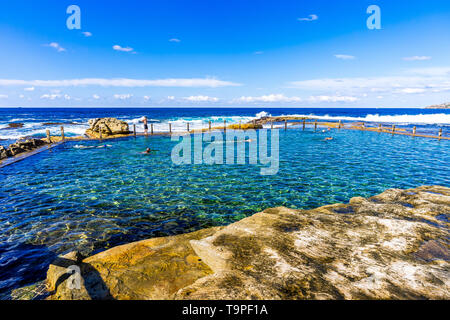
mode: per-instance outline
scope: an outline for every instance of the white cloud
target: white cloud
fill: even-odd
[[[339,59],[346,60],[352,60],[356,58],[355,56],[342,54],[336,54],[335,57]]]
[[[242,84],[225,81],[212,78],[184,78],[162,79],[151,80],[139,79],[132,79],[122,78],[116,79],[94,78],[85,78],[83,79],[53,80],[24,80],[0,79],[0,86],[25,86],[48,87],[64,87],[93,86],[116,87],[210,87],[214,88],[218,87],[239,86]]]
[[[46,45],[47,46],[51,47],[55,49],[59,52],[65,52],[66,50],[65,48],[61,47],[59,43],[53,42]]]
[[[427,91],[426,90],[421,88],[405,88],[403,89],[397,90],[396,93],[400,93],[411,94],[423,93]]]
[[[20,98],[22,99],[26,97],[22,94],[20,94],[19,97]]]
[[[311,102],[355,102],[359,100],[358,98],[349,96],[312,96],[307,99]]]
[[[96,94],[94,94],[92,95],[93,99],[98,100],[100,99],[100,96]]]
[[[28,91],[31,92],[35,90],[35,88],[33,87],[27,87],[29,88],[24,88],[24,91]]]
[[[134,49],[130,47],[123,47],[119,45],[114,45],[113,48],[114,50],[124,52],[134,52]]]
[[[186,97],[184,99],[188,101],[195,102],[215,102],[219,101],[219,99],[215,97],[203,96],[204,95],[200,95],[196,96],[192,96]]]
[[[8,95],[0,94],[0,99],[7,99],[8,97]]]
[[[167,100],[172,101],[176,100],[175,99],[175,96],[169,96],[168,95]]]
[[[82,32],[82,34],[86,37],[91,37],[93,34],[90,32]]]
[[[302,99],[298,97],[288,97],[282,94],[269,94],[271,95],[255,96],[243,96],[234,101],[241,102],[298,102],[302,101]]]
[[[305,18],[298,18],[298,21],[313,21],[318,20],[318,16],[316,14],[312,14],[307,17]]]
[[[45,94],[40,97],[42,99],[56,100],[55,99],[61,98],[61,94]]]
[[[152,98],[149,96],[144,96],[144,100],[147,101],[148,101]]]
[[[260,55],[264,53],[263,51],[257,51],[253,53],[256,55]]]
[[[421,61],[430,60],[433,58],[429,56],[413,56],[411,57],[404,57],[403,60],[408,61]]]
[[[133,95],[131,94],[114,94],[114,98],[118,100],[127,100],[133,97]]]
[[[169,39],[169,42],[173,42],[177,43],[181,42],[181,40],[177,38],[173,38]]]
[[[419,69],[407,70],[407,76],[364,77],[350,78],[327,78],[298,81],[289,83],[290,86],[299,89],[313,91],[317,91],[317,93],[330,92],[348,95],[367,93],[373,92],[410,93],[425,92],[429,90],[445,90],[450,87],[450,68],[428,68],[424,69]]]

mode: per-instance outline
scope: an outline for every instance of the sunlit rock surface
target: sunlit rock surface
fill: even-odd
[[[124,121],[119,120],[115,118],[95,118],[88,121],[90,128],[86,130],[86,135],[92,138],[98,138],[100,130],[103,136],[111,136],[125,134],[130,134],[129,128],[129,124]]]
[[[435,186],[404,190],[393,189],[368,199],[354,198],[347,204],[335,204],[311,210],[294,210],[282,207],[269,209],[222,228],[213,228],[179,236],[150,239],[113,248],[78,262],[75,253],[69,254],[66,263],[76,263],[81,267],[82,284],[80,289],[69,289],[67,283],[73,279],[68,275],[64,259],[49,267],[47,282],[52,299],[450,299],[449,242],[450,188]]]

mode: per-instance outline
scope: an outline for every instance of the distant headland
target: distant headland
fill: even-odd
[[[425,108],[427,109],[450,109],[450,101],[449,103],[445,103],[438,105],[432,105]]]

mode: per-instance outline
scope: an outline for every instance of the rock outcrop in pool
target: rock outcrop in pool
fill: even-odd
[[[146,240],[116,247],[84,259],[72,253],[60,258],[48,270],[47,284],[52,294],[48,299],[450,299],[450,255],[449,242],[450,188],[435,186],[424,186],[409,190],[391,189],[371,198],[352,198],[348,204],[334,204],[310,210],[295,210],[282,207],[268,209],[225,227],[210,228],[187,234]],[[78,265],[82,276],[80,289],[69,289],[68,283],[73,280],[66,272],[69,265]]]
[[[88,121],[90,128],[86,130],[86,135],[92,138],[98,138],[99,134],[100,130],[104,136],[110,136],[126,134],[130,133],[129,129],[129,125],[124,121],[119,120],[115,118],[95,118]]]

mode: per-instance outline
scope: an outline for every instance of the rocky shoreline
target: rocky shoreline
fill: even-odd
[[[45,145],[49,143],[45,140],[41,139],[37,139],[31,138],[33,139],[20,140],[10,145],[6,148],[4,146],[0,146],[0,161],[23,153],[32,151]]]
[[[352,198],[348,204],[334,204],[310,210],[296,210],[283,207],[267,209],[228,226],[205,229],[181,235],[145,240],[116,247],[86,258],[75,251],[59,258],[49,267],[46,283],[51,300],[81,299],[309,299],[450,299],[450,247],[449,242],[450,188],[438,186],[424,186],[409,190],[391,189],[368,199],[358,197]],[[77,265],[81,271],[81,289],[69,289],[69,281],[73,280],[67,270],[70,265]]]

